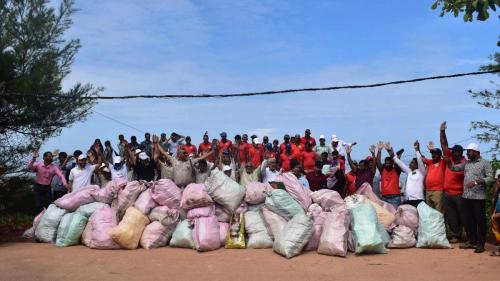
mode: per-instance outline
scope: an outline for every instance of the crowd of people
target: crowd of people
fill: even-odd
[[[481,157],[479,145],[471,143],[464,149],[459,145],[449,146],[446,134],[446,121],[440,125],[440,149],[429,142],[426,153],[422,152],[418,140],[413,144],[416,156],[408,164],[402,161],[403,150],[395,151],[389,142],[379,142],[369,147],[367,157],[358,161],[350,156],[357,143],[346,143],[333,134],[328,145],[325,135],[320,135],[317,142],[308,128],[302,135],[284,135],[282,143],[276,139],[271,142],[266,135],[261,139],[254,135],[243,134],[234,136],[234,141],[230,140],[225,132],[220,133],[220,139],[210,139],[207,131],[203,136],[203,142],[197,146],[191,143],[191,137],[173,133],[168,138],[164,132],[159,136],[146,133],[141,143],[133,135],[128,142],[123,135],[119,135],[116,150],[108,140],[103,143],[97,138],[88,151],[75,150],[71,156],[64,152],[44,152],[42,161],[37,161],[38,151],[34,152],[28,166],[30,171],[36,172],[34,191],[37,212],[68,192],[74,192],[93,183],[103,187],[112,179],[138,180],[151,181],[158,179],[170,179],[181,188],[193,182],[203,183],[214,169],[219,169],[243,186],[252,181],[258,181],[273,184],[275,177],[281,173],[290,172],[296,176],[305,188],[315,191],[322,189],[336,190],[342,197],[350,196],[365,183],[369,183],[380,198],[396,208],[401,204],[409,204],[416,207],[420,202],[424,202],[444,214],[451,243],[464,242],[459,247],[463,249],[473,249],[477,253],[483,252],[487,234],[486,211],[486,186],[496,180],[495,200],[493,214],[494,222],[500,227],[500,203],[498,199],[500,186],[500,169],[496,171],[494,178],[491,163]],[[400,184],[401,173],[407,174],[405,184]],[[54,155],[58,157],[57,164],[52,162]],[[500,251],[494,251],[492,255],[500,255]],[[385,150],[389,156],[381,157]]]

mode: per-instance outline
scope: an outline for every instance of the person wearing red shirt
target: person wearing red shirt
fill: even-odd
[[[314,138],[311,136],[311,132],[310,129],[306,129],[305,132],[305,136],[301,138],[300,139],[301,144],[305,146],[306,143],[310,143],[310,144],[312,147],[316,146],[316,142]]]
[[[284,152],[280,155],[281,169],[282,167],[283,171],[287,172],[291,170],[291,161],[294,159],[296,159],[296,154],[292,153],[292,150],[291,145],[289,142],[285,147],[285,148]]]
[[[248,154],[251,162],[254,167],[259,167],[263,161],[264,151],[259,139],[258,138],[254,138],[253,143],[253,145],[249,145],[249,147]]]
[[[431,207],[443,213],[443,201],[444,179],[446,164],[442,158],[442,152],[440,148],[435,148],[432,140],[427,146],[431,154],[432,158],[430,159],[422,158],[427,167],[427,172],[425,177],[426,197],[426,203]]]
[[[311,172],[306,172],[306,179],[308,180],[310,189],[311,191],[315,191],[328,188],[327,187],[327,177],[321,171],[323,164],[320,160],[315,162],[314,170],[310,171]]]
[[[191,141],[191,137],[189,136],[188,135],[185,139],[186,143],[184,146],[184,149],[187,155],[196,155],[197,153],[197,149],[195,145],[192,145]]]
[[[348,195],[350,195],[354,194],[356,190],[356,186],[355,184],[356,180],[356,176],[351,169],[346,175],[347,189]],[[353,165],[358,165],[357,161],[353,161]]]
[[[305,151],[302,152],[302,164],[305,171],[308,172],[314,170],[315,164],[317,158],[317,154],[313,151],[312,152],[311,144],[308,142],[306,142],[305,147]]]
[[[272,147],[267,158],[265,159],[274,158],[278,158],[282,151],[279,146],[279,142],[276,138],[273,142]]]
[[[287,144],[291,144],[290,140],[290,136],[287,134],[285,134],[283,139],[284,141],[285,142],[281,143],[279,147],[281,152],[284,152],[286,150],[286,146]]]
[[[381,152],[384,147],[389,152],[393,150],[388,141],[384,146],[384,142],[378,142],[378,150],[376,159],[377,163],[377,167],[381,175],[380,186],[381,199],[386,202],[392,205],[397,209],[401,203],[401,199],[399,185],[399,179],[401,171],[399,167],[395,164],[393,159],[389,156],[384,159],[384,163],[382,166],[381,157]]]
[[[346,153],[348,162],[351,169],[350,173],[354,178],[354,191],[361,187],[365,182],[373,186],[373,181],[376,171],[376,161],[375,152],[376,148],[375,145],[371,145],[369,149],[371,155],[371,160],[375,165],[370,166],[368,161],[365,159],[360,161],[359,164],[354,162],[351,157],[352,146],[348,145],[346,148]]]
[[[227,133],[225,132],[223,132],[220,134],[221,138],[218,143],[218,145],[219,155],[221,156],[224,151],[228,151],[231,155],[232,151],[232,143],[231,141],[227,139]]]
[[[199,144],[198,149],[198,154],[199,152],[200,156],[204,156],[206,154],[210,153],[210,150],[211,152],[213,146],[212,145],[209,141],[209,137],[207,132],[205,132],[205,134],[203,136],[203,142]],[[214,161],[214,159],[213,155],[211,155],[205,160],[212,162]]]
[[[235,137],[235,144],[236,142],[235,146],[234,144],[235,150],[238,154],[239,164],[244,164],[249,161],[248,160],[248,156],[250,145],[248,142],[248,138],[247,134],[243,134],[243,136],[237,135]]]
[[[450,243],[459,242],[462,236],[462,231],[464,224],[463,213],[461,204],[461,200],[463,191],[464,171],[453,171],[447,166],[444,173],[444,195],[443,200],[445,221],[449,228],[450,239]],[[448,144],[446,133],[446,122],[443,122],[440,127],[440,139],[441,147],[446,157],[451,160],[453,166],[465,162],[465,158],[463,156],[463,147],[459,145],[455,145],[450,151]]]

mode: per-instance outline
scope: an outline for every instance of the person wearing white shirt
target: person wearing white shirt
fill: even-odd
[[[78,158],[77,166],[71,169],[69,177],[69,190],[72,192],[76,192],[84,187],[89,186],[91,183],[92,176],[95,170],[100,164],[91,165],[87,163],[87,158],[85,154],[81,154]]]
[[[121,179],[128,181],[128,170],[127,165],[123,162],[122,157],[118,156],[114,156],[113,159],[113,164],[109,163],[108,165],[108,169],[110,170],[112,178],[112,180]]]
[[[395,162],[400,168],[403,172],[407,174],[406,184],[404,190],[404,198],[407,204],[417,207],[420,202],[424,201],[424,188],[425,176],[426,172],[425,168],[420,151],[419,143],[417,140],[414,144],[417,157],[410,162],[409,167],[400,160],[394,153],[391,148],[390,153]]]
[[[271,158],[263,161],[261,168],[262,182],[264,183],[268,183],[274,181],[276,177],[281,173],[278,169],[277,171],[277,165],[276,160],[275,158]]]
[[[331,143],[330,147],[332,148],[332,152],[334,150],[338,151],[339,154],[343,156],[345,152],[345,147],[348,146],[353,146],[357,143],[356,142],[352,143],[347,143],[341,140],[334,134],[331,137]]]

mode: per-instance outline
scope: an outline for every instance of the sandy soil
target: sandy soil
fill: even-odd
[[[389,254],[379,255],[356,256],[351,254],[346,258],[333,257],[320,255],[315,252],[309,252],[288,260],[274,253],[271,249],[257,250],[220,250],[204,253],[186,249],[163,248],[152,250],[118,250],[114,251],[92,250],[82,246],[59,248],[49,244],[29,243],[2,243],[0,247],[0,280],[107,280],[250,280],[254,281],[273,280],[340,280],[344,281],[355,280],[404,280],[435,281],[458,280],[500,280],[498,270],[500,263],[500,258],[490,257],[488,252],[476,254],[469,250],[452,249],[448,250],[413,249],[399,250],[391,250]]]

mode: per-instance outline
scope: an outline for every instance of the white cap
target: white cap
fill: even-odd
[[[113,163],[116,164],[120,163],[122,162],[122,158],[119,156],[114,156],[113,159]]]
[[[82,155],[78,156],[78,160],[88,159],[86,158],[88,157],[84,154],[80,154]]]
[[[230,166],[226,165],[224,165],[223,168],[223,172],[229,171],[232,170]]]
[[[135,152],[136,155],[142,152],[140,149],[136,149]]]
[[[110,172],[109,168],[108,167],[104,167],[106,168],[102,169],[102,171],[106,172]]]
[[[254,138],[253,143],[256,144],[260,144],[261,143],[259,138]]]
[[[332,134],[331,138],[332,142],[338,142],[339,140],[335,134]]]
[[[466,148],[466,150],[473,150],[479,152],[480,152],[479,147],[480,146],[476,143],[470,143]]]
[[[500,175],[500,168],[496,170],[495,175],[495,179],[498,179]]]
[[[326,139],[324,135],[320,135],[319,138],[320,139]]]
[[[149,159],[149,157],[145,152],[141,152],[140,154],[139,152],[139,159],[141,160],[145,160]]]
[[[108,166],[104,163],[101,163],[101,166],[100,164],[99,169],[101,169],[106,167]]]

